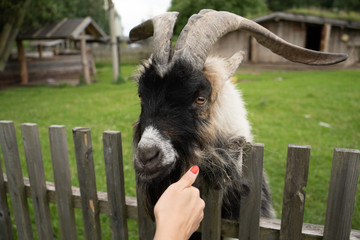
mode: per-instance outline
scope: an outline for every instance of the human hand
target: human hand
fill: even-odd
[[[194,165],[191,169],[187,171],[179,181],[169,186],[161,196],[156,204],[154,208],[154,212],[156,224],[156,230],[154,240],[164,240],[162,239],[181,240],[188,239],[191,235],[191,234],[197,230],[203,217],[203,211],[206,203],[200,198],[200,194],[198,189],[192,186],[198,176],[199,170],[198,166]]]

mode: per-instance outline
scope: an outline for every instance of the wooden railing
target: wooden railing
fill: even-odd
[[[10,200],[18,239],[33,239],[34,237],[27,198],[31,198],[34,211],[37,234],[39,239],[54,239],[50,216],[49,203],[55,203],[57,207],[61,239],[77,239],[74,208],[82,209],[85,239],[101,239],[100,214],[106,214],[110,216],[112,239],[128,239],[127,218],[138,220],[139,232],[139,239],[152,239],[154,232],[154,224],[147,216],[136,198],[125,196],[121,135],[119,131],[107,131],[103,133],[104,156],[106,173],[107,193],[96,191],[94,164],[92,153],[91,131],[86,128],[73,128],[73,135],[80,189],[71,185],[66,128],[62,126],[50,126],[49,131],[50,146],[54,178],[54,183],[45,181],[43,164],[37,124],[21,124],[25,157],[29,178],[23,178],[14,124],[10,121],[0,121],[0,141],[6,172],[4,174],[0,163],[0,239],[14,239],[14,230],[7,201]],[[352,216],[354,211],[356,192],[360,169],[360,150],[335,149],[333,159],[325,222],[324,226],[303,223],[303,218],[306,193],[304,189],[307,184],[310,154],[310,146],[289,145],[288,151],[282,214],[281,219],[260,219],[261,186],[264,144],[248,144],[244,150],[244,176],[251,183],[249,194],[239,199],[240,207],[240,221],[232,221],[221,219],[222,192],[204,186],[202,198],[206,201],[205,216],[200,228],[202,238],[207,240],[218,239],[222,236],[243,239],[282,239],[286,240],[307,239],[360,239],[360,231],[351,229]],[[137,192],[139,199],[142,193]]]

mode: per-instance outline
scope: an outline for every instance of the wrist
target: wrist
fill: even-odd
[[[186,240],[186,234],[182,228],[181,227],[169,226],[169,223],[163,224],[159,224],[161,223],[157,224],[156,225],[156,229],[155,233],[154,240]]]

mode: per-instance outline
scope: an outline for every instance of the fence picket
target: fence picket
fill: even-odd
[[[27,123],[21,125],[24,148],[26,163],[28,171],[30,183],[32,187],[32,191],[31,191],[34,210],[35,216],[35,220],[39,239],[48,240],[53,239],[53,232],[51,222],[49,203],[47,197],[46,192],[46,188],[44,170],[41,149],[40,142],[37,125],[31,123]]]
[[[9,207],[8,205],[6,192],[5,187],[5,183],[4,181],[2,168],[1,161],[1,155],[0,158],[0,232],[3,234],[0,234],[0,240],[10,240],[14,239],[11,220]]]
[[[255,143],[250,146],[249,152],[245,152],[243,155],[243,170],[244,178],[247,180],[249,192],[247,196],[243,195],[241,197],[240,213],[239,222],[239,232],[238,236],[239,240],[245,239],[250,240],[254,240],[259,239],[259,233],[260,229],[259,224],[260,214],[261,198],[263,175],[263,167],[264,145],[259,143]]]
[[[84,224],[84,228],[86,239],[101,239],[101,233],[99,212],[99,203],[97,195],[96,185],[93,156],[92,151],[92,147],[90,130],[87,128],[73,128],[73,135],[77,165],[79,183],[80,187],[82,210]]]
[[[283,203],[280,234],[280,240],[288,240],[286,239],[298,240],[302,240],[302,231],[305,201],[306,192],[303,188],[307,185],[308,174],[311,146],[306,146],[288,145],[287,163],[284,188]]]
[[[74,209],[72,198],[71,180],[70,171],[67,140],[66,127],[64,126],[53,125],[49,127],[49,137],[51,154],[53,171],[54,177],[54,181],[57,194],[56,195],[56,201],[57,205],[60,229],[62,239],[75,240],[76,238],[76,229]]]
[[[209,187],[203,180],[202,189],[202,197],[206,204],[204,211],[204,217],[202,221],[201,226],[202,240],[216,240],[220,239],[221,235],[221,214],[223,194],[222,190],[213,189],[210,185]]]
[[[324,240],[349,239],[351,229],[351,225],[355,202],[357,186],[360,169],[360,150],[338,149],[334,149],[330,183],[329,189],[326,216],[324,231]]]
[[[30,218],[25,189],[23,181],[23,177],[18,148],[14,124],[12,121],[0,121],[0,142],[3,154],[4,161],[8,179],[9,190],[12,207],[14,214],[15,223],[17,227],[17,233],[19,239],[29,240],[33,239],[33,233]]]
[[[126,217],[125,187],[124,182],[123,160],[122,149],[122,144],[121,133],[117,131],[104,131],[103,136],[104,156],[106,172],[108,199],[110,207],[111,214],[110,215],[112,238],[114,240],[121,239],[128,240],[128,233]]]

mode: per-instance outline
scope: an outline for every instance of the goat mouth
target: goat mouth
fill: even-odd
[[[151,162],[145,165],[139,162],[139,160],[135,159],[134,166],[137,176],[140,180],[147,182],[156,179],[160,179],[170,174],[175,165],[174,162],[170,163],[171,164],[153,163]]]

